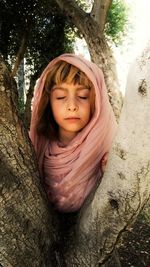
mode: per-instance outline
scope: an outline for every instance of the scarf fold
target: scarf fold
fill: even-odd
[[[59,211],[64,212],[71,212],[79,209],[89,194],[95,187],[98,181],[102,175],[100,163],[103,156],[109,151],[116,132],[117,125],[112,108],[109,101],[103,75],[102,71],[93,63],[88,61],[82,57],[71,54],[64,54],[52,60],[43,72],[37,84],[34,97],[30,131],[30,137],[36,152],[39,165],[40,173],[44,180],[48,196],[50,200]],[[48,140],[43,136],[38,136],[35,129],[38,104],[41,98],[42,93],[46,77],[51,68],[60,60],[65,61],[77,67],[86,74],[93,84],[95,91],[95,111],[93,117],[83,130],[77,134],[77,135],[66,147],[57,141]]]

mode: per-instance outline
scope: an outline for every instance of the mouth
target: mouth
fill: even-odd
[[[80,120],[80,118],[78,117],[67,117],[69,118],[65,118],[65,120],[72,121]]]

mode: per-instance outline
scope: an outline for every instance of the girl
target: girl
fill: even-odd
[[[34,98],[30,131],[30,137],[34,146],[38,161],[40,173],[44,181],[45,187],[48,197],[55,208],[62,212],[70,212],[77,211],[81,206],[91,191],[95,189],[97,184],[101,177],[106,154],[107,154],[111,146],[116,130],[116,121],[111,106],[109,102],[102,72],[95,64],[90,62],[79,56],[71,54],[64,54],[52,60],[43,72],[37,84]]]

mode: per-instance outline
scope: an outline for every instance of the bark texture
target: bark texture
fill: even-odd
[[[112,253],[116,254],[116,246],[123,232],[128,229],[150,197],[150,147],[149,143],[150,137],[150,124],[148,123],[150,119],[150,56],[150,42],[140,58],[138,58],[131,68],[128,79],[125,100],[120,120],[119,129],[110,154],[106,171],[100,185],[95,194],[90,197],[78,215],[73,214],[65,219],[64,229],[62,229],[67,235],[65,236],[63,250],[66,266],[104,266],[108,259]],[[69,219],[71,223],[69,227]]]
[[[98,22],[101,30],[102,31],[104,30],[105,24],[107,20],[107,15],[110,7],[112,3],[112,0],[94,0],[93,3],[92,9],[91,11],[91,15],[96,22]]]
[[[108,11],[110,7],[112,1],[109,0],[105,1],[94,1],[93,6],[91,13],[87,13],[79,7],[75,1],[71,0],[56,0],[56,1],[61,9],[69,19],[78,29],[85,39],[91,56],[92,61],[94,61],[103,71],[111,103],[115,114],[117,119],[119,118],[122,106],[122,96],[121,92],[119,88],[116,69],[116,62],[114,58],[113,53],[106,40],[103,33]]]
[[[48,267],[52,266],[52,242],[54,242],[54,233],[52,225],[52,218],[49,212],[48,203],[42,188],[41,182],[38,174],[34,156],[27,133],[18,116],[16,107],[17,95],[16,86],[4,64],[3,64],[1,60],[0,65],[0,192],[1,216],[0,225],[1,235],[0,258],[0,266],[5,267],[20,267],[39,266]]]

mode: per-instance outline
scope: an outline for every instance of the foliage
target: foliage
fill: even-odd
[[[112,3],[112,4],[109,10],[106,24],[105,29],[105,34],[108,39],[110,39],[117,45],[121,44],[121,43],[123,40],[123,38],[126,33],[128,24],[128,20],[129,8],[125,2],[124,0],[113,0]]]
[[[73,52],[73,46],[74,36],[69,34],[70,30],[70,27],[65,17],[60,11],[56,5],[55,1],[51,0],[36,0],[32,1],[28,0],[0,0],[0,53],[2,54],[10,69],[12,69],[17,57],[20,48],[24,39],[25,48],[22,55],[22,58],[25,58],[25,79],[29,83],[25,82],[26,90],[30,87],[31,80],[33,84],[32,89],[34,85],[33,80],[35,82],[39,75],[50,61],[57,56],[65,52]],[[20,98],[19,94],[19,109],[22,116],[24,109],[24,99]],[[19,84],[18,89],[19,91]]]
[[[36,0],[32,1],[28,0],[17,0],[13,1],[9,0],[0,0],[0,22],[1,28],[0,51],[4,58],[9,62],[14,62],[23,38],[26,38],[27,42],[27,47],[25,53],[26,61],[28,65],[32,66],[32,74],[39,68],[39,73],[51,59],[65,51],[72,51],[72,46],[73,38],[71,39],[67,36],[68,28],[69,27],[67,22],[65,16],[61,14],[56,5],[54,1],[50,0]]]

